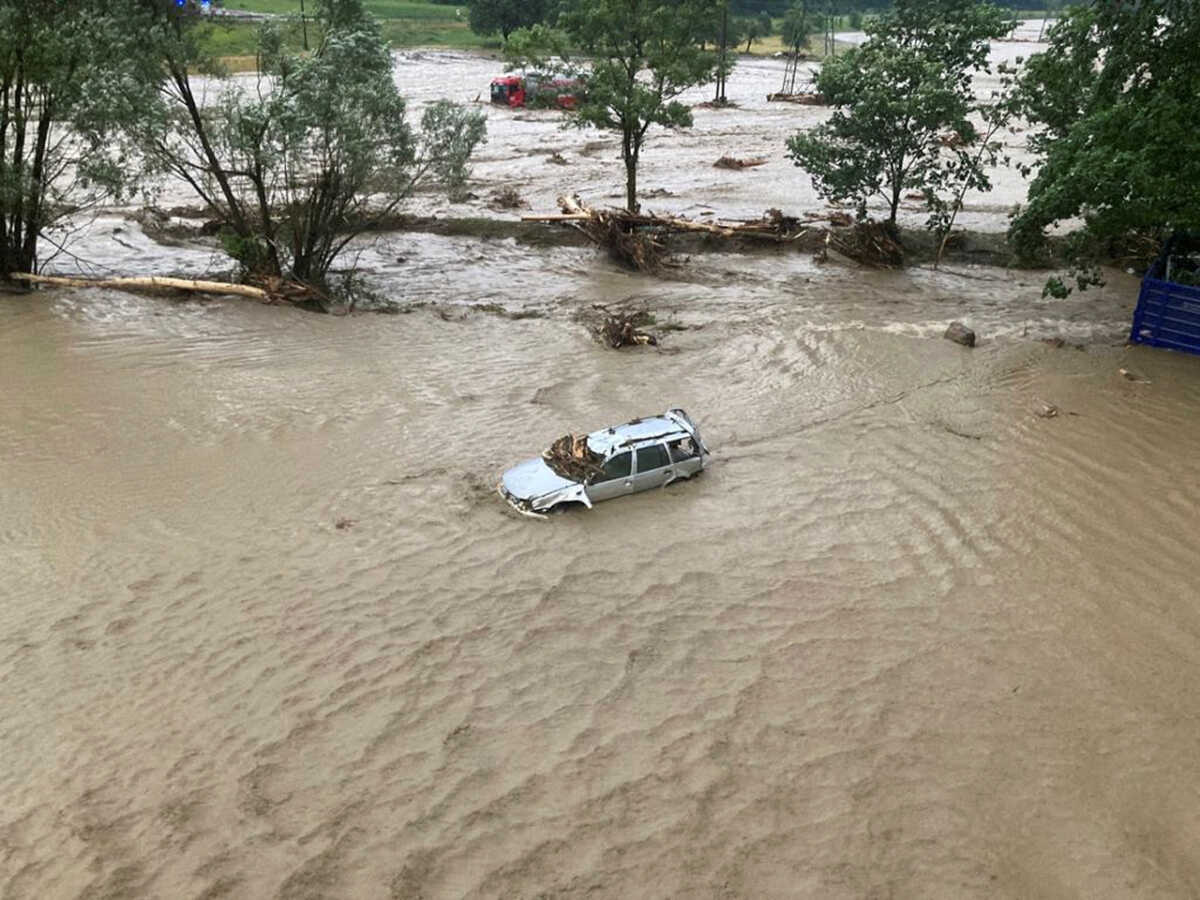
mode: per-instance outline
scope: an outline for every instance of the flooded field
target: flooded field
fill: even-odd
[[[1042,301],[1041,274],[982,268],[881,272],[789,254],[695,256],[670,279],[621,272],[592,250],[405,234],[363,248],[368,286],[414,307],[407,315],[320,316],[233,300],[178,302],[88,289],[0,300],[0,598],[0,797],[0,897],[349,897],[1188,897],[1200,894],[1200,729],[1194,689],[1200,677],[1200,452],[1200,359],[1124,346],[1137,280],[1113,271],[1104,290]],[[675,405],[692,413],[716,455],[702,478],[540,522],[514,515],[493,492],[498,473],[568,430],[587,430]],[[205,270],[214,256],[206,247],[163,248],[110,221],[84,243],[122,271]],[[659,348],[602,350],[575,318],[593,304],[651,311],[668,329]],[[576,189],[578,170],[526,159],[497,130],[476,175],[486,187],[520,166],[555,168]],[[719,204],[762,211],[749,172],[702,175],[745,180]],[[972,323],[981,343],[970,351],[939,338],[952,319]],[[644,182],[700,198],[711,185],[675,186],[662,173]],[[612,163],[594,171],[594,192],[619,190]]]

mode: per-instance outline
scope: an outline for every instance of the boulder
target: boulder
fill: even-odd
[[[974,347],[976,342],[976,336],[975,332],[960,322],[951,322],[944,334],[944,338],[955,342],[967,347]]]

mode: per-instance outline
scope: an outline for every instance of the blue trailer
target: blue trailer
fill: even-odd
[[[1194,238],[1176,235],[1168,240],[1159,256],[1143,278],[1130,336],[1131,342],[1200,354],[1200,285],[1200,253],[1196,252],[1197,243]]]

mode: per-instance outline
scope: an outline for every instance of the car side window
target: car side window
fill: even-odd
[[[638,473],[643,473],[671,465],[665,446],[659,444],[638,448]]]
[[[670,446],[670,452],[674,461],[679,462],[690,458],[696,455],[694,443],[690,438],[674,441]]]
[[[612,457],[604,463],[602,474],[595,478],[596,483],[629,477],[631,473],[632,452],[626,451]]]

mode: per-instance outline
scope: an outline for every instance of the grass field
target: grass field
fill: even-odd
[[[380,21],[386,38],[393,47],[433,46],[460,49],[494,49],[499,47],[499,36],[478,36],[469,29],[467,22],[467,7],[403,0],[368,0],[366,6]],[[237,56],[254,55],[256,24],[252,22],[230,22],[211,25],[208,47],[221,56]],[[226,8],[291,17],[284,27],[288,45],[298,47],[304,42],[300,21],[301,0],[226,0]],[[309,44],[316,40],[317,32],[312,23],[313,0],[308,0],[304,5],[308,20]]]
[[[385,37],[393,48],[432,47],[456,49],[500,49],[499,35],[483,36],[473,34],[467,23],[467,7],[409,0],[367,0],[366,7],[380,20]],[[223,22],[211,24],[206,44],[216,54],[226,58],[232,68],[242,70],[254,67],[257,22]],[[288,17],[283,24],[286,44],[297,49],[304,45],[300,20],[302,0],[225,0],[226,8]],[[775,34],[753,44],[751,53],[755,55],[768,55],[785,50],[778,35],[779,21],[775,21]],[[318,40],[319,34],[311,19],[315,0],[304,0],[310,46]],[[809,53],[819,57],[821,42],[819,35],[813,35]],[[842,28],[848,27],[848,22],[840,22]],[[738,49],[745,51],[744,42]]]

